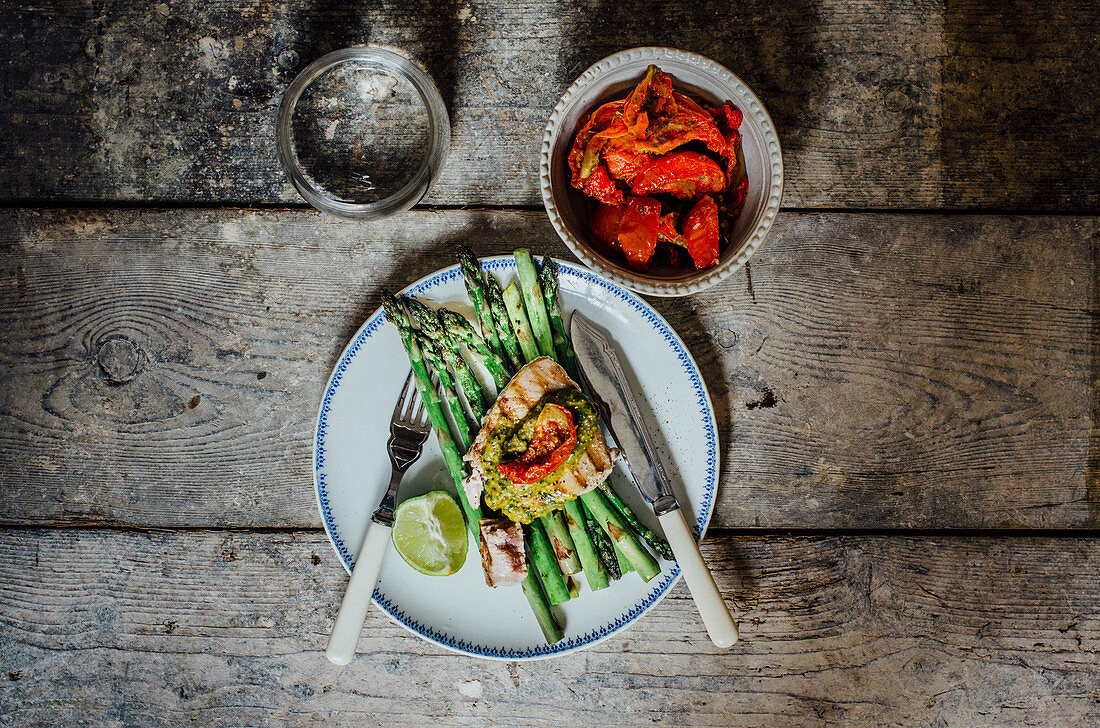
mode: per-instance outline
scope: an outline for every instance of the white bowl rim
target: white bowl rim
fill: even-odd
[[[739,77],[717,62],[695,53],[664,47],[638,47],[619,52],[598,61],[581,74],[566,91],[552,111],[544,133],[540,158],[540,187],[545,209],[555,230],[572,252],[587,266],[616,282],[640,293],[658,296],[685,296],[708,288],[729,277],[744,265],[760,245],[773,224],[781,203],[783,184],[783,167],[780,143],[770,116],[760,100]],[[743,103],[739,107],[760,131],[771,170],[771,177],[764,204],[754,226],[736,256],[701,273],[698,277],[679,281],[660,281],[648,276],[640,276],[622,268],[610,266],[589,252],[586,246],[567,229],[552,195],[550,163],[554,138],[563,116],[578,95],[594,86],[605,73],[625,63],[643,61],[658,62],[662,60],[674,60],[695,66],[713,76],[733,90]]]

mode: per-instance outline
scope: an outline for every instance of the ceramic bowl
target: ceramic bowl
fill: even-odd
[[[640,47],[613,54],[590,67],[569,87],[552,112],[544,134],[540,166],[541,194],[551,223],[571,251],[588,266],[611,279],[640,293],[659,296],[681,296],[695,293],[720,282],[742,267],[763,241],[780,207],[783,172],[780,145],[772,120],[760,100],[736,75],[712,60],[699,55],[669,48]],[[743,211],[733,227],[730,243],[721,254],[717,266],[702,270],[636,272],[606,255],[589,241],[586,197],[571,186],[567,157],[576,132],[587,114],[607,101],[624,98],[644,75],[649,64],[655,64],[672,77],[675,89],[709,103],[733,102],[743,113],[742,146],[749,184]]]

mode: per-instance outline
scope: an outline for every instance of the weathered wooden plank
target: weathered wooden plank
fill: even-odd
[[[452,655],[408,635],[373,609],[367,618],[357,660],[345,670],[328,664],[322,653],[345,578],[323,534],[16,530],[0,533],[0,721],[7,725],[135,726],[216,725],[519,725],[539,728],[565,725],[788,726],[861,725],[1091,725],[1100,720],[1096,697],[1100,684],[1100,548],[1093,539],[726,538],[705,548],[718,580],[740,617],[743,641],[727,652],[711,647],[683,585],[626,633],[578,655],[531,663],[495,663]]]
[[[966,207],[1090,211],[1100,208],[1100,74],[1096,74],[1100,13],[1095,2],[1035,0],[992,5],[984,2],[740,2],[699,1],[623,3],[534,0],[527,2],[355,2],[310,4],[253,0],[225,2],[99,3],[53,0],[8,10],[0,31],[0,89],[9,101],[0,110],[0,198],[89,200],[300,201],[277,166],[273,128],[281,93],[299,68],[328,50],[357,43],[381,43],[405,49],[429,67],[451,108],[454,126],[452,159],[430,202],[448,204],[538,205],[537,150],[549,112],[569,83],[588,65],[613,52],[637,45],[666,45],[706,54],[740,74],[760,95],[774,116],[786,151],[786,205],[801,207]]]
[[[723,460],[715,526],[813,528],[1097,527],[1100,501],[1088,452],[1096,394],[1096,268],[1099,223],[1095,218],[791,213],[780,216],[773,234],[745,271],[713,290],[687,299],[656,301],[699,360],[718,412]],[[388,289],[398,288],[448,262],[450,241],[468,241],[482,254],[507,251],[521,242],[558,253],[562,249],[541,212],[415,211],[390,222],[366,225],[300,211],[11,211],[0,217],[0,478],[0,518],[9,523],[101,522],[172,526],[318,526],[309,465],[314,417],[324,382],[342,347]]]

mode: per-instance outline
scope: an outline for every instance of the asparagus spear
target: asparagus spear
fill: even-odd
[[[441,396],[451,411],[455,427],[454,433],[457,443],[463,451],[468,450],[472,441],[470,427],[465,410],[454,389],[454,385],[444,364],[442,351],[436,342],[421,332],[417,332],[416,339],[425,360],[438,377]]]
[[[668,543],[651,529],[640,522],[636,515],[629,507],[615,492],[606,481],[600,487],[611,505],[628,524],[660,555],[667,560],[675,562],[675,557]]]
[[[388,320],[397,326],[415,375],[416,385],[435,431],[436,437],[455,485],[470,531],[478,538],[478,522],[481,516],[480,506],[474,507],[468,501],[462,483],[466,475],[465,464],[462,459],[462,455],[450,433],[450,429],[441,405],[440,398],[429,376],[423,355],[411,326],[411,322],[401,302],[392,295],[383,298],[383,306]]]
[[[523,367],[524,361],[509,318],[502,291],[499,283],[493,275],[486,275],[486,293],[492,316],[505,356],[510,363],[513,372]]]
[[[553,557],[551,546],[543,527],[539,522],[532,522],[526,531],[528,539],[529,550],[548,597],[550,604],[561,604],[570,598],[567,586],[556,562]]]
[[[528,363],[532,361],[540,355],[534,342],[532,332],[524,306],[522,295],[517,284],[513,282],[504,291],[503,296],[508,315],[523,355]]]
[[[432,309],[414,298],[409,298],[406,302],[407,309],[419,329],[437,345],[443,362],[453,372],[455,380],[464,394],[473,414],[473,424],[478,425],[485,414],[486,408],[483,398],[481,386],[461,355],[458,339],[452,335],[441,323],[437,313]],[[466,412],[462,410],[464,419]]]
[[[462,314],[446,309],[439,309],[438,314],[441,323],[448,334],[456,337],[465,344],[470,350],[482,363],[490,373],[498,390],[506,386],[510,378],[507,365],[498,353],[492,350],[484,339],[477,333],[472,325]]]
[[[541,267],[538,272],[547,311],[549,323],[552,329],[552,338],[558,361],[574,379],[579,381],[579,373],[573,349],[569,341],[559,302],[558,264],[548,256],[543,258]]]
[[[613,549],[614,555],[618,562],[619,569],[621,574],[626,574],[634,571],[634,568],[623,552],[618,546],[613,544]]]
[[[539,282],[538,274],[529,248],[518,248],[513,253],[517,268],[517,275],[537,349],[540,355],[554,357],[555,351],[552,339],[543,292]]]
[[[607,587],[609,583],[607,572],[600,560],[593,543],[585,527],[585,517],[582,511],[583,507],[575,500],[570,500],[565,503],[564,510],[564,519],[571,535],[584,573],[590,588],[594,591]]]
[[[581,507],[585,520],[585,527],[602,565],[607,572],[610,580],[618,580],[621,576],[622,572],[614,551],[613,544],[600,527],[597,521],[582,500]]]
[[[581,570],[581,564],[576,552],[576,547],[560,511],[554,511],[544,516],[539,519],[549,538],[555,558],[562,574],[567,575],[575,574]]]
[[[487,293],[481,268],[472,252],[465,246],[457,246],[456,252],[467,291],[479,321],[484,339],[488,346],[489,350],[499,357],[503,354],[503,349],[493,321],[492,313],[486,297]]]
[[[521,584],[524,593],[549,644],[554,644],[563,638],[564,633],[553,614],[545,592],[536,574],[537,569],[529,551],[526,555],[528,572]]]
[[[622,551],[644,580],[648,582],[660,572],[658,564],[637,540],[619,515],[608,503],[606,498],[598,488],[580,495],[582,500],[589,508],[604,531]]]

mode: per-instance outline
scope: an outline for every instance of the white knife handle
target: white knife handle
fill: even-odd
[[[354,658],[363,622],[367,613],[391,535],[391,527],[370,520],[363,540],[340,608],[336,618],[331,637],[326,650],[326,656],[333,664],[346,665]]]
[[[684,519],[680,509],[676,508],[659,517],[659,521],[676,558],[712,642],[719,648],[728,648],[738,640],[738,628],[714,580]]]

